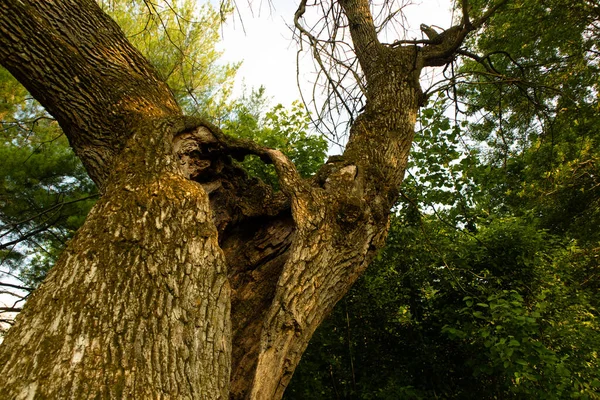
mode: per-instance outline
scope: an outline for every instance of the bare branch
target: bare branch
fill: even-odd
[[[61,202],[54,205],[44,210],[37,214],[23,220],[17,222],[4,225],[0,227],[0,229],[5,229],[11,227],[16,227],[32,221],[48,213],[53,211],[58,208],[60,209],[66,205],[72,204],[90,199],[95,198],[99,196],[99,194],[95,194],[77,199],[65,202]]]
[[[18,285],[8,283],[4,282],[0,282],[0,286],[8,287],[17,289],[31,292],[32,290],[33,292],[34,288]]]
[[[0,307],[0,313],[5,312],[18,312],[22,311],[22,308],[20,307]]]

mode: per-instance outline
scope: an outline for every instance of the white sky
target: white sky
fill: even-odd
[[[292,33],[288,26],[292,24],[294,14],[297,8],[297,1],[283,0],[272,0],[274,8],[269,9],[268,0],[255,0],[251,11],[245,0],[237,0],[238,8],[235,18],[231,18],[224,26],[222,32],[223,40],[220,48],[224,50],[223,61],[232,62],[243,61],[236,80],[236,95],[240,95],[244,84],[250,89],[265,86],[268,96],[272,97],[274,104],[281,103],[287,107],[292,101],[300,99],[297,83],[297,74],[296,61],[297,45],[292,39]],[[414,0],[414,4],[406,7],[405,12],[410,28],[409,38],[422,38],[418,28],[421,23],[447,28],[451,26],[451,8],[452,0]],[[301,80],[309,80],[311,75],[312,61],[305,59],[301,68]],[[308,53],[303,56],[308,59]]]

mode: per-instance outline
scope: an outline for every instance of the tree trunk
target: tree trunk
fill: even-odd
[[[439,46],[459,46],[455,43],[437,43],[421,50],[414,46],[393,48],[379,44],[367,0],[339,1],[347,17],[355,49],[367,81],[366,108],[353,125],[345,155],[325,165],[312,180],[301,179],[294,166],[281,152],[226,137],[209,122],[183,117],[169,90],[150,66],[126,41],[118,27],[90,0],[3,0],[0,4],[0,60],[56,118],[103,195],[40,288],[30,298],[0,347],[0,387],[7,398],[83,398],[280,399],[315,329],[365,269],[386,238],[389,212],[397,197],[410,150],[417,110],[423,100],[418,79],[423,66],[441,62],[437,55],[449,57]],[[283,192],[276,192],[248,176],[230,160],[254,153],[275,166]]]
[[[7,333],[1,355],[2,385],[6,398],[154,398],[158,394],[170,398],[228,398],[231,354],[230,293],[225,258],[219,246],[217,231],[213,223],[208,196],[200,185],[184,178],[176,170],[179,166],[172,161],[144,175],[135,172],[152,154],[152,137],[172,136],[170,123],[151,125],[132,136],[129,145],[113,165],[114,170],[101,198],[44,282],[29,300],[15,327]],[[161,164],[170,157],[158,158]]]

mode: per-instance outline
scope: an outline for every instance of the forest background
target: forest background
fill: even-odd
[[[429,102],[421,112],[407,176],[392,221],[386,248],[317,331],[284,397],[289,399],[376,398],[600,398],[599,328],[600,274],[600,170],[599,161],[600,121],[599,71],[600,7],[591,0],[573,0],[567,8],[561,0],[519,0],[511,2],[471,38],[471,46],[487,56],[457,58],[429,90]],[[5,328],[40,281],[84,219],[99,194],[55,122],[4,69],[0,69],[0,265],[3,275],[0,290],[18,295],[20,300],[1,309]],[[228,8],[216,9],[188,1],[151,3],[141,1],[99,1],[103,8],[117,21],[132,42],[160,72],[187,113],[211,119],[227,133],[284,151],[308,177],[326,160],[328,139],[342,143],[344,138],[315,134],[314,113],[309,115],[302,104],[270,107],[265,89],[248,90],[241,98],[231,98],[237,64],[220,64],[217,45],[221,23],[233,11]],[[275,172],[253,159],[244,161],[247,171],[277,187]]]

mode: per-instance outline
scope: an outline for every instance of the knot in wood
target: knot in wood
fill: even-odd
[[[365,209],[366,205],[362,200],[354,196],[350,196],[342,201],[339,205],[336,219],[339,226],[346,232],[352,231],[360,225],[360,221],[363,220],[366,215]]]

